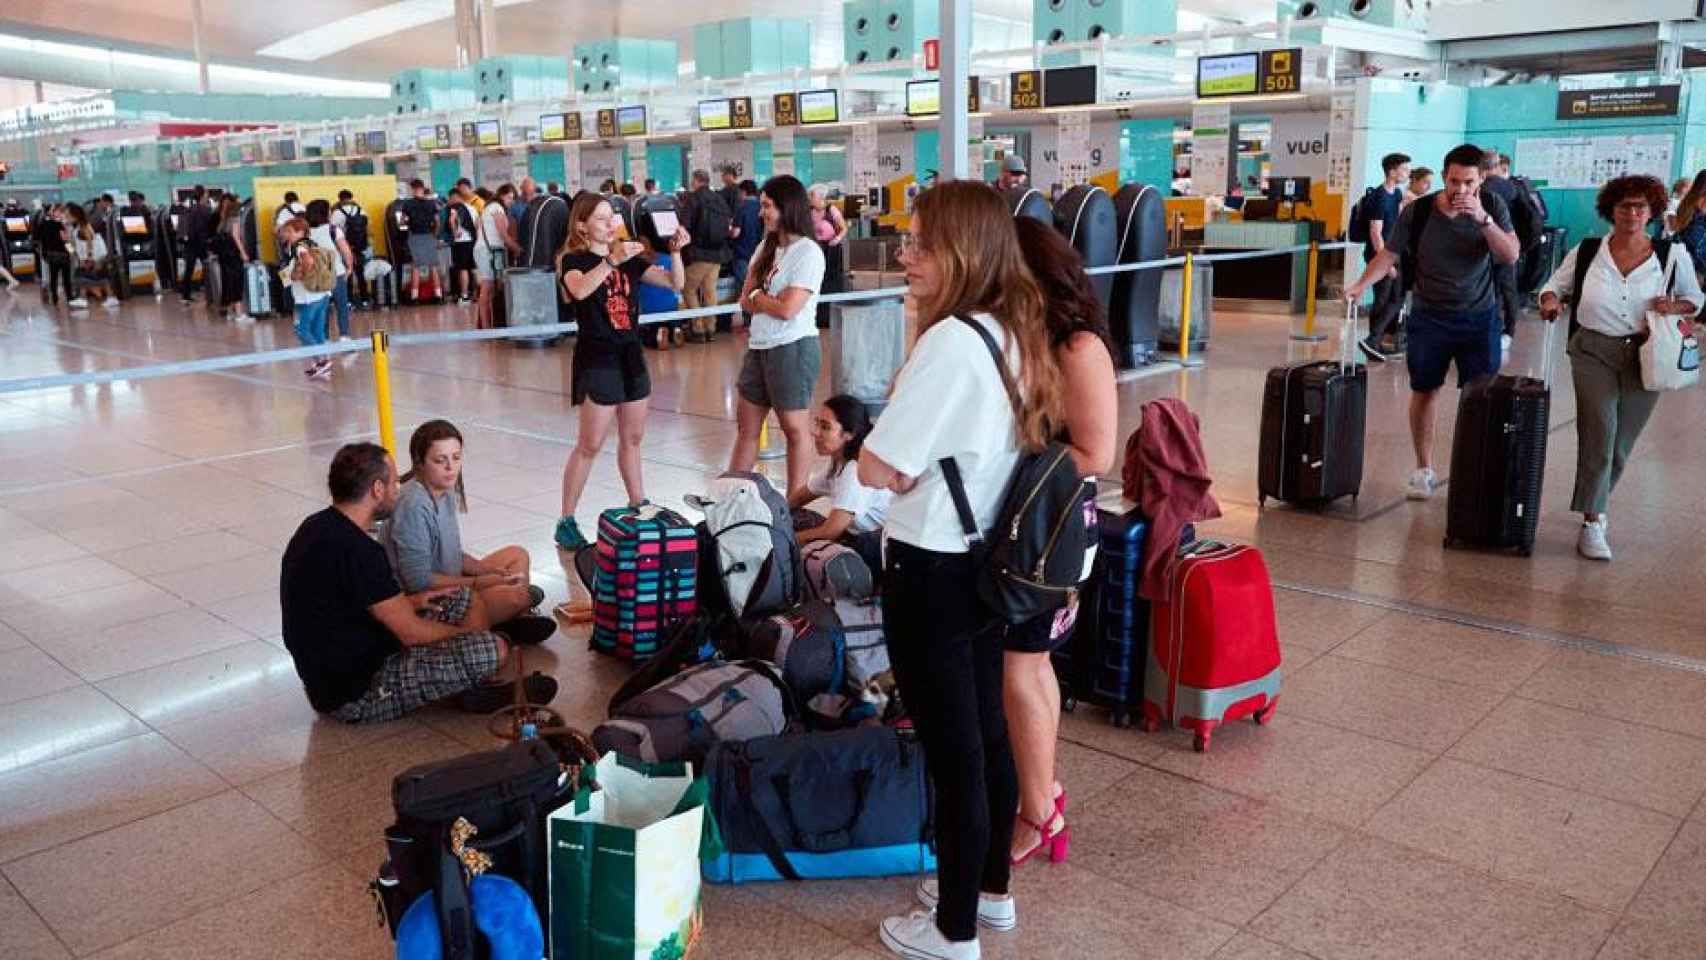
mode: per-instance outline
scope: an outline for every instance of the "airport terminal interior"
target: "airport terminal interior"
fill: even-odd
[[[1706,227],[1706,18],[1693,0],[724,0],[675,6],[612,0],[348,0],[290,5],[169,0],[145,18],[120,0],[0,8],[0,262],[16,279],[0,303],[0,958],[448,957],[449,930],[397,866],[408,770],[536,747],[542,728],[601,751],[614,696],[643,666],[603,648],[604,612],[626,602],[559,545],[564,469],[581,436],[579,330],[552,268],[582,191],[607,194],[614,230],[655,254],[688,233],[688,276],[724,183],[794,176],[820,201],[824,263],[812,405],[853,390],[879,423],[917,337],[914,207],[948,180],[987,180],[1014,216],[1050,223],[1076,252],[1108,321],[1118,407],[1114,465],[1097,484],[1103,543],[1089,578],[1115,584],[1109,525],[1138,511],[1121,479],[1129,440],[1161,408],[1194,413],[1216,511],[1192,519],[1206,551],[1256,547],[1269,579],[1256,593],[1191,594],[1204,623],[1238,621],[1237,635],[1149,621],[1151,601],[1082,589],[1101,606],[1053,656],[1063,696],[1054,769],[1072,842],[1012,868],[1010,929],[979,929],[977,950],[996,959],[1706,958],[1706,393],[1664,390],[1599,518],[1614,559],[1591,559],[1577,503],[1580,338],[1542,316],[1569,249],[1623,229],[1601,187],[1650,176],[1671,206],[1636,227],[1694,254],[1684,226]],[[659,806],[596,799],[681,774],[677,756],[563,758],[552,808],[531,811],[538,868],[460,866],[442,829],[431,861],[484,924],[467,955],[500,959],[977,957],[891,937],[963,811],[936,793],[906,870],[865,840],[869,780],[822,747],[814,757],[859,798],[788,812],[792,841],[734,852],[773,811],[716,777],[739,751],[725,743]],[[321,637],[286,637],[287,546],[329,504],[328,471],[340,447],[380,442],[406,471],[417,426],[448,419],[463,436],[462,550],[476,557],[516,544],[531,557],[532,617],[555,632],[511,655],[557,683],[520,726],[452,697],[386,721],[351,723],[309,704],[296,653]],[[1360,290],[1368,198],[1426,168],[1419,204],[1473,170],[1510,183],[1516,280],[1496,381],[1438,390],[1432,498],[1415,499],[1411,412],[1422,285],[1384,338],[1368,325],[1384,308]],[[637,305],[651,394],[639,454],[647,500],[695,524],[729,464],[755,353],[738,280],[723,269],[711,317]],[[457,208],[431,234],[409,229],[411,181],[440,203],[526,182],[505,231],[508,263],[484,267],[494,314],[446,289],[410,289],[424,246],[450,266]],[[1275,485],[1269,404],[1305,363],[1357,389],[1309,395],[1362,407],[1314,456],[1359,462],[1358,477],[1313,499]],[[284,264],[295,208],[346,191],[361,210],[365,247],[351,254],[349,328],[299,302],[317,279]],[[593,459],[577,519],[602,564],[631,512],[614,430]],[[1492,421],[1481,447],[1453,439],[1504,384],[1505,398],[1546,396],[1535,423]],[[1173,708],[1169,685],[1227,688],[1209,738]],[[921,757],[918,731],[882,707],[838,719]],[[787,492],[786,431],[771,413],[754,470]],[[841,737],[799,697],[784,741]],[[1515,537],[1476,542],[1474,517],[1513,502]],[[481,910],[493,879],[516,888],[525,920]],[[1278,643],[1276,669],[1237,675],[1245,649]],[[621,870],[602,856],[616,834],[629,844]],[[1117,641],[1122,602],[1140,617]],[[1286,436],[1322,436],[1317,415]]]

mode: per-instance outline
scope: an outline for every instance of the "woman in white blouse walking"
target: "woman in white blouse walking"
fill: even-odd
[[[1560,316],[1563,298],[1573,301],[1572,334],[1568,346],[1577,400],[1578,461],[1571,509],[1584,515],[1577,551],[1589,559],[1610,561],[1613,555],[1606,536],[1608,499],[1628,463],[1629,455],[1656,406],[1660,394],[1644,389],[1639,358],[1640,344],[1647,338],[1647,310],[1691,317],[1702,307],[1703,295],[1687,251],[1677,244],[1653,243],[1648,234],[1649,223],[1666,210],[1666,190],[1658,179],[1645,176],[1624,176],[1608,182],[1599,193],[1595,209],[1613,228],[1606,238],[1588,238],[1570,252],[1542,290],[1539,301],[1542,317],[1550,322]],[[1667,263],[1678,256],[1679,260],[1666,289]]]

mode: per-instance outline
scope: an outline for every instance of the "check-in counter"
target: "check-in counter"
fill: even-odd
[[[1269,256],[1218,264],[1214,274],[1213,292],[1216,298],[1242,302],[1222,305],[1233,309],[1260,310],[1294,313],[1305,309],[1308,278],[1308,253],[1302,251],[1286,256]],[[1254,222],[1211,222],[1205,225],[1202,252],[1208,254],[1285,248],[1309,243],[1311,221],[1258,221]]]

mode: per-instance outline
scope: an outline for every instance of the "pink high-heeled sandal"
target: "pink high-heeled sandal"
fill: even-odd
[[[1021,866],[1039,853],[1047,849],[1049,862],[1053,864],[1065,861],[1069,853],[1070,843],[1070,826],[1066,821],[1063,814],[1057,810],[1045,824],[1038,824],[1019,814],[1018,820],[1028,828],[1036,831],[1039,843],[1020,856],[1011,858],[1012,867]],[[1049,828],[1057,823],[1059,828],[1051,832]]]

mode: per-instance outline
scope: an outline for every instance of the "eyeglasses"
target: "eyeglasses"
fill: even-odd
[[[1614,209],[1618,211],[1632,213],[1646,212],[1650,206],[1644,201],[1623,201],[1614,205]]]
[[[900,249],[902,253],[911,255],[924,252],[925,249],[920,238],[911,233],[901,234],[901,242]]]

